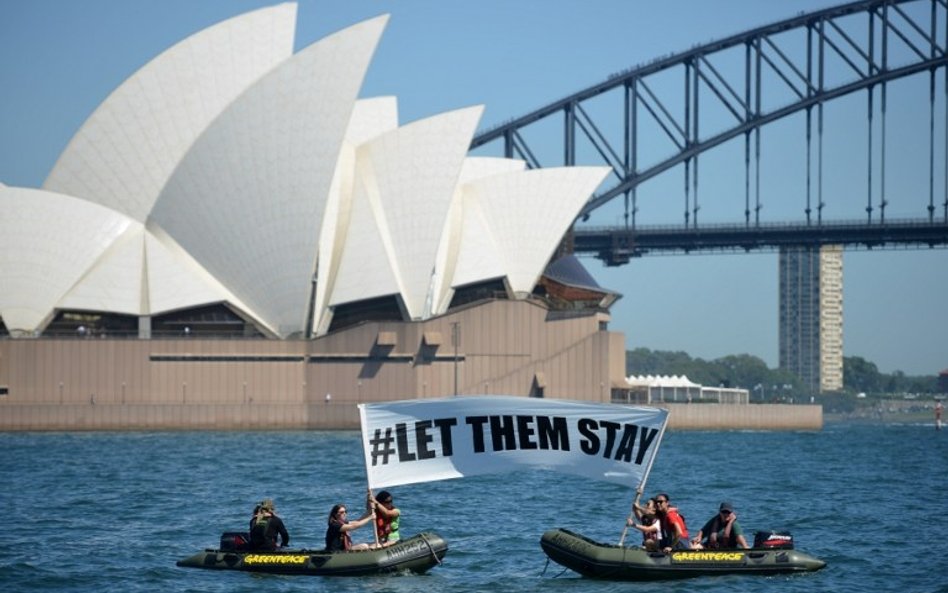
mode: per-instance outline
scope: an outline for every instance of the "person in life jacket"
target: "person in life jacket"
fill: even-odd
[[[272,500],[268,498],[263,500],[255,510],[254,516],[251,520],[250,538],[252,549],[274,550],[280,547],[287,547],[289,540],[288,532],[281,518],[276,515],[275,506]],[[278,534],[280,539],[279,544],[277,540]]]
[[[400,510],[394,507],[392,494],[384,490],[379,492],[377,496],[371,498],[376,517],[375,520],[376,531],[379,544],[383,547],[395,544],[400,540],[399,526],[400,522]]]
[[[688,533],[684,517],[679,514],[677,508],[670,506],[668,493],[661,493],[655,497],[656,507],[656,513],[659,519],[662,531],[662,536],[659,547],[666,553],[676,549],[691,549]]]
[[[730,549],[741,548],[745,549],[749,548],[741,527],[737,520],[731,502],[721,502],[718,514],[713,517],[705,524],[692,541],[692,545],[697,549],[708,548],[713,549],[717,548]]]
[[[369,545],[365,543],[353,544],[351,540],[350,532],[372,522],[371,502],[367,501],[365,513],[358,520],[348,521],[346,504],[335,504],[330,511],[325,538],[326,551],[333,552],[344,552],[369,549]]]

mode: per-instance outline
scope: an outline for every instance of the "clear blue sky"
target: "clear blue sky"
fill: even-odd
[[[301,0],[296,43],[298,49],[334,31],[384,12],[392,17],[363,87],[362,96],[397,95],[403,123],[476,103],[487,106],[481,127],[491,126],[589,86],[631,66],[757,26],[837,3],[824,1],[768,2],[757,0],[570,0],[388,1],[349,0],[342,2]],[[192,33],[221,20],[273,2],[251,0],[0,0],[0,183],[38,188],[66,144],[88,115],[120,83],[154,56]],[[612,329],[625,332],[627,347],[682,351],[707,359],[744,352],[761,357],[772,367],[777,365],[777,255],[769,254],[649,257],[609,270],[593,259],[583,260],[599,282],[626,295],[613,309]],[[844,343],[846,356],[863,356],[884,370],[930,375],[948,367],[948,250],[845,253]],[[889,114],[890,160],[888,175],[894,216],[918,216],[927,202],[927,78],[891,87]],[[839,159],[826,174],[825,194],[838,209],[827,217],[857,218],[866,192],[852,189],[865,181],[865,94],[828,108],[826,154],[858,152],[858,159]],[[797,119],[767,129],[762,174],[766,213],[777,221],[799,216],[781,211],[803,192],[803,125]],[[742,145],[723,147],[718,155],[701,157],[702,220],[735,220],[743,206]],[[641,223],[680,222],[681,199],[661,200],[662,192],[680,193],[683,182],[680,173],[641,189]],[[941,75],[936,127],[944,130]],[[596,223],[614,224],[616,213],[604,209]],[[724,207],[728,195],[739,196],[738,205]],[[925,197],[898,202],[899,193]]]

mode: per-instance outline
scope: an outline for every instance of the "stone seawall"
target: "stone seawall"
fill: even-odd
[[[0,431],[94,431],[131,430],[288,430],[311,429],[359,429],[359,418],[356,406],[348,403],[288,404],[273,403],[263,404],[36,404],[0,403]],[[698,404],[660,404],[670,410],[669,430],[821,430],[823,425],[822,407],[813,405],[762,404],[758,405]]]
[[[670,412],[668,429],[673,430],[821,430],[823,426],[823,410],[821,405],[753,404],[741,405],[719,404],[663,404]]]

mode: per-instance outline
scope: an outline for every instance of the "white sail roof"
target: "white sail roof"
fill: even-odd
[[[135,73],[112,93],[85,122],[61,155],[44,184],[45,189],[84,198],[105,205],[138,221],[144,223],[163,187],[193,142],[220,113],[242,92],[263,75],[292,54],[296,12],[296,4],[286,3],[243,14],[198,32],[165,51]]]
[[[0,292],[0,315],[10,332],[31,332],[37,330],[51,317],[58,302],[107,251],[113,243],[135,223],[128,217],[104,207],[87,201],[49,191],[4,186],[0,191],[0,275],[3,283]]]
[[[358,151],[356,170],[373,216],[371,221],[353,217],[353,221],[372,226],[381,235],[375,239],[354,240],[353,235],[364,236],[365,229],[354,230],[350,225],[344,262],[340,267],[332,304],[351,300],[354,285],[369,283],[357,292],[365,298],[391,294],[393,289],[400,294],[411,319],[422,318],[450,205],[470,141],[482,111],[479,106],[446,113],[406,125],[364,144]],[[390,287],[391,276],[387,273],[377,278],[365,275],[365,262],[371,258],[374,265],[386,262],[391,266],[396,286]],[[381,243],[385,251],[369,251]]]
[[[328,199],[322,228],[319,238],[319,247],[313,329],[319,334],[326,333],[331,322],[332,310],[329,305],[329,295],[333,292],[351,218],[356,162],[356,149],[363,143],[398,127],[397,101],[395,97],[379,97],[370,99],[363,99],[356,102],[340,152]]]
[[[530,293],[558,244],[584,203],[609,172],[607,167],[568,167],[564,168],[539,169],[492,176],[471,182],[466,189],[477,203],[490,235],[494,241],[512,291],[521,295]],[[470,277],[492,273],[491,262],[478,261],[469,265],[468,269],[459,266],[457,285],[470,281]],[[461,245],[462,257],[474,258],[467,249],[480,250],[482,245]],[[470,269],[476,266],[484,268],[474,271]]]
[[[153,59],[114,91],[81,127],[46,180],[47,191],[0,187],[0,317],[13,334],[39,332],[59,308],[150,316],[223,302],[272,337],[328,332],[335,307],[379,297],[396,297],[407,318],[424,320],[447,310],[456,287],[502,278],[519,299],[529,294],[566,229],[605,174],[605,169],[578,168],[526,171],[521,160],[466,156],[483,107],[459,109],[399,127],[395,97],[355,100],[388,16],[374,18],[331,35],[292,55],[295,4],[283,4],[241,15],[195,34]]]
[[[159,198],[152,218],[208,270],[260,315],[263,323],[280,337],[304,331],[315,269],[318,233],[341,145],[363,76],[388,17],[382,16],[360,23],[323,39],[289,58],[242,94],[206,130],[183,159]]]

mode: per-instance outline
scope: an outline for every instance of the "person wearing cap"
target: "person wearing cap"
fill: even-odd
[[[370,491],[370,500],[375,511],[376,519],[376,529],[379,545],[383,547],[395,544],[400,540],[399,526],[400,522],[400,510],[394,506],[392,494],[385,490],[381,490],[378,495],[373,497]]]
[[[250,535],[252,549],[273,550],[288,546],[289,538],[288,532],[281,518],[276,515],[275,506],[272,499],[266,498],[259,504],[251,521]],[[281,540],[278,545],[277,534]]]
[[[692,541],[692,545],[696,548],[717,548],[730,549],[741,548],[745,549],[749,548],[731,503],[726,501],[720,504],[718,513],[705,524]]]

